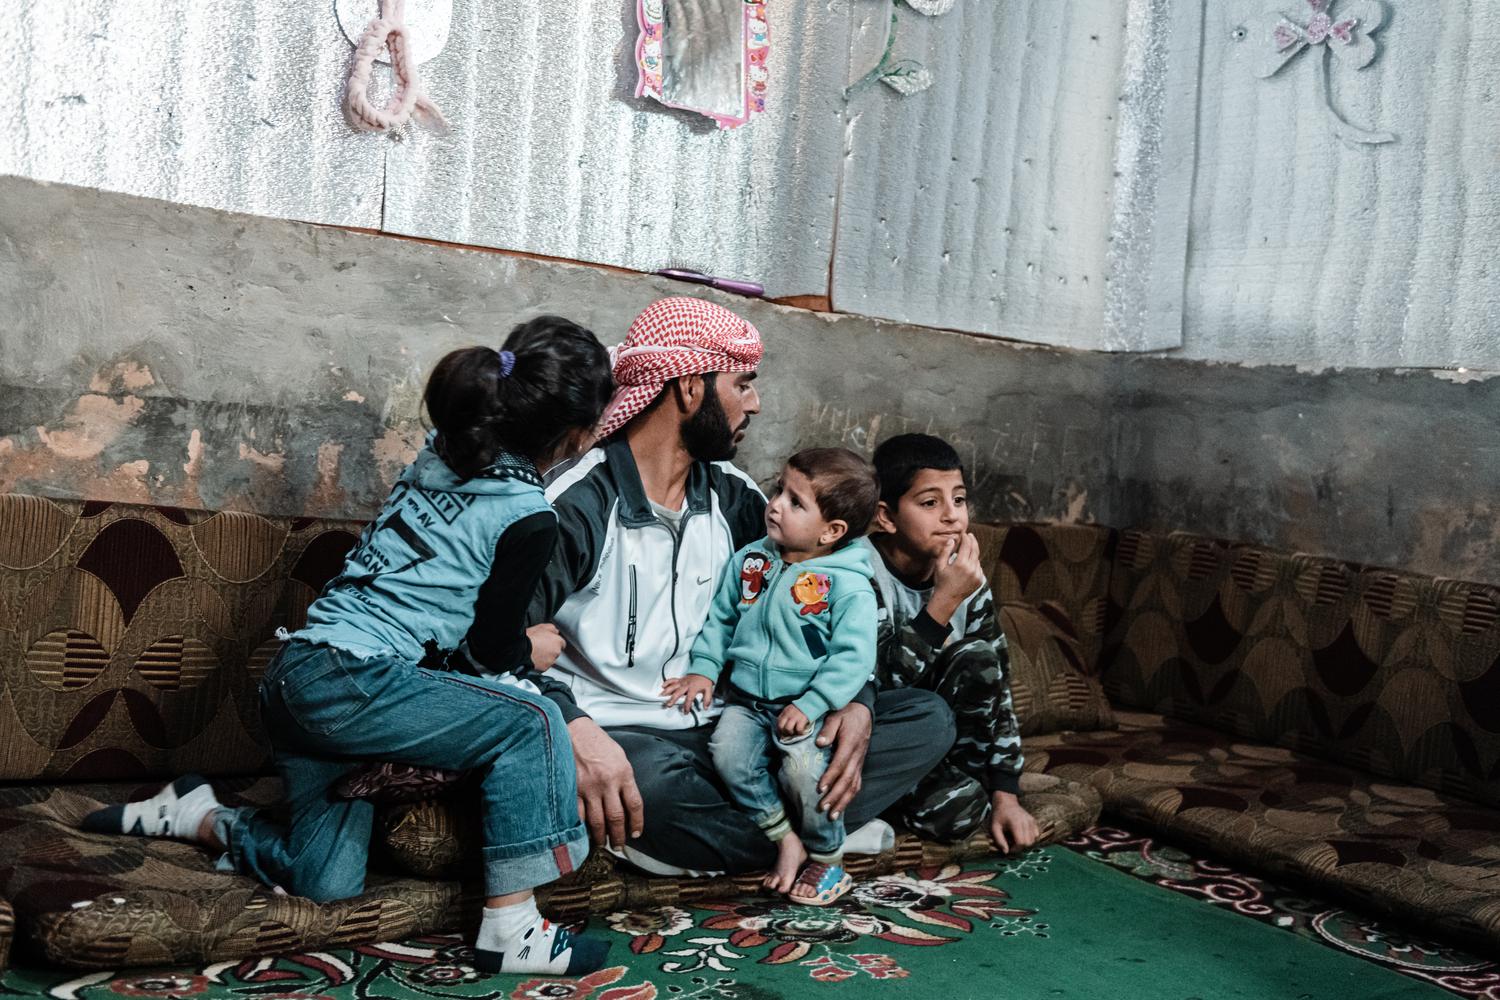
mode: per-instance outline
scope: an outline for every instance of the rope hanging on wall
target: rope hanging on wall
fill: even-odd
[[[447,134],[449,126],[439,110],[423,92],[408,30],[405,23],[405,0],[381,0],[380,15],[368,24],[356,45],[342,104],[344,113],[351,126],[362,131],[382,132],[400,128],[410,120],[437,134]],[[375,60],[383,48],[389,48],[391,66],[398,87],[384,108],[377,108],[370,100],[368,90]]]

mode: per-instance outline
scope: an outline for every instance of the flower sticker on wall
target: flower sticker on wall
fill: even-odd
[[[1304,50],[1311,50],[1315,68],[1315,83],[1319,97],[1328,113],[1335,135],[1347,141],[1365,144],[1391,143],[1397,137],[1391,132],[1363,130],[1347,122],[1331,105],[1328,64],[1335,58],[1343,66],[1356,70],[1365,69],[1375,58],[1379,48],[1371,35],[1385,23],[1386,11],[1381,0],[1356,0],[1340,3],[1336,0],[1300,0],[1303,6],[1295,12],[1273,11],[1262,17],[1251,37],[1263,47],[1254,70],[1261,79],[1270,78],[1288,65]]]
[[[949,12],[957,0],[891,0],[889,27],[884,50],[878,64],[845,90],[846,101],[873,83],[882,82],[904,96],[921,92],[929,88],[933,81],[932,73],[920,62],[914,59],[893,59],[899,23],[899,7],[904,6],[927,17],[935,17]]]

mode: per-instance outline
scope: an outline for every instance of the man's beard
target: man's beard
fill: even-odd
[[[681,427],[681,439],[686,450],[696,461],[727,461],[732,459],[737,452],[736,433],[748,426],[749,420],[745,419],[738,428],[731,428],[713,381],[705,380],[703,384],[705,391],[704,399],[698,410]]]

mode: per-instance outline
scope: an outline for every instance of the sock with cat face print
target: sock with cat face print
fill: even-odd
[[[549,973],[568,976],[586,974],[601,969],[610,943],[574,933],[540,916],[534,897],[505,907],[485,907],[475,947],[475,966],[484,972],[525,973]]]

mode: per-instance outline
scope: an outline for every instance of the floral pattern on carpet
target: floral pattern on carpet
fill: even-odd
[[[437,935],[360,948],[219,963],[195,970],[97,972],[49,976],[42,995],[59,1000],[113,1000],[123,997],[187,1000],[233,995],[272,1000],[332,1000],[351,996],[365,1000],[458,996],[496,1000],[759,1000],[775,995],[752,982],[754,966],[781,966],[807,989],[843,982],[900,987],[921,982],[921,956],[981,932],[1048,938],[1046,914],[1019,904],[997,881],[1024,899],[1026,882],[1047,875],[1059,852],[1071,850],[1153,884],[1194,897],[1473,1000],[1500,1000],[1500,966],[1201,858],[1155,840],[1115,828],[1097,827],[1065,843],[976,868],[953,864],[863,880],[840,902],[822,909],[764,897],[610,913],[589,928],[655,963],[652,972],[620,963],[579,979],[539,976],[485,977],[472,966],[472,950],[457,936]],[[39,995],[14,991],[0,981],[0,995]]]
[[[489,1000],[654,1000],[658,997],[754,1000],[762,991],[734,975],[748,964],[791,966],[805,972],[809,985],[861,978],[872,982],[909,979],[913,974],[902,962],[901,949],[942,947],[987,926],[1010,935],[1013,926],[1045,936],[1045,925],[1030,925],[1034,911],[1013,905],[1005,891],[988,883],[1019,866],[1044,866],[1050,856],[1040,849],[1009,865],[971,870],[956,864],[879,877],[857,883],[848,896],[829,907],[813,907],[765,898],[612,913],[591,929],[626,945],[633,954],[659,956],[666,983],[633,982],[629,968],[621,964],[578,979],[536,976],[505,987],[506,977],[495,978],[496,990],[483,991],[484,976],[473,968],[471,949],[454,936],[428,936],[397,944],[362,946],[350,952],[308,954],[220,963],[195,972],[102,972],[85,974],[51,987],[47,994],[57,1000],[99,1000],[122,997],[176,1000],[229,994],[258,996],[262,1000],[330,1000],[325,990],[352,987],[352,996],[371,999],[410,995],[483,997]]]
[[[1099,826],[1063,842],[1065,846],[1123,870],[1139,878],[1306,937],[1461,996],[1483,1000],[1500,1000],[1500,963],[1488,961],[1458,949],[1422,939],[1386,921],[1373,919],[1204,859],[1154,839],[1116,828]]]
[[[699,904],[696,914],[674,907],[610,914],[605,921],[612,931],[628,936],[630,950],[636,954],[660,953],[664,959],[658,968],[667,974],[732,973],[744,963],[804,966],[814,982],[837,982],[864,976],[872,980],[905,979],[912,973],[882,946],[933,947],[951,943],[991,921],[1032,917],[1033,911],[1010,905],[1007,892],[989,885],[1004,869],[965,870],[959,864],[879,877],[857,883],[845,898],[825,908],[763,899]],[[852,954],[839,949],[858,943],[883,950]]]
[[[52,987],[46,995],[61,1000],[99,1000],[123,996],[161,1000],[185,1000],[230,995],[256,996],[262,1000],[333,1000],[326,991],[351,986],[353,997],[381,1000],[394,996],[454,997],[459,989],[492,981],[497,988],[489,991],[464,989],[461,996],[501,1000],[650,1000],[658,995],[651,983],[621,983],[629,971],[626,966],[616,966],[573,980],[539,976],[516,983],[514,977],[491,977],[473,968],[472,949],[455,936],[437,935],[394,944],[365,946],[346,952],[259,958],[209,966],[197,974],[174,972],[89,973]]]

